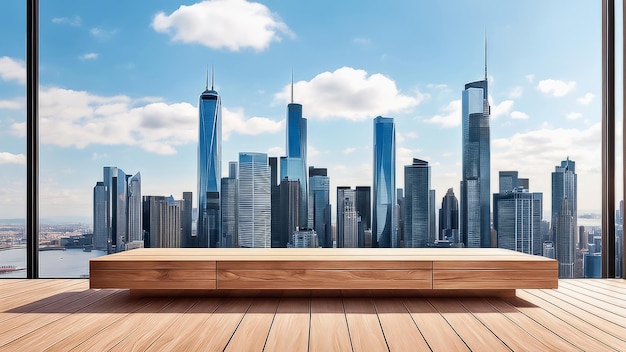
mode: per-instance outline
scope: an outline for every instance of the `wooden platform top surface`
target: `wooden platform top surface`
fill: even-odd
[[[494,248],[364,248],[355,249],[349,248],[313,248],[309,249],[291,248],[180,248],[142,248],[100,257],[92,258],[91,261],[151,261],[155,260],[168,261],[218,261],[222,262],[233,261],[396,261],[400,262],[413,261],[431,261],[435,262],[450,261],[469,261],[484,262],[493,261],[500,262],[504,261],[551,262],[555,260],[546,257],[530,255],[510,250]]]

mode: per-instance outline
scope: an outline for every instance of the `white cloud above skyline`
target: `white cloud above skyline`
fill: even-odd
[[[331,72],[327,71],[319,74],[309,81],[299,81],[294,83],[294,101],[306,107],[304,113],[305,117],[316,119],[342,118],[354,121],[361,121],[374,118],[379,115],[386,116],[392,113],[410,112],[429,96],[416,91],[413,96],[402,94],[398,89],[395,82],[390,78],[379,73],[368,75],[367,71],[348,67],[343,67]],[[286,85],[281,92],[276,93],[274,97],[277,102],[286,103],[291,100],[291,85]]]
[[[151,26],[157,32],[170,34],[173,41],[178,41],[186,43],[197,43],[215,49],[225,48],[232,51],[238,51],[245,48],[252,48],[257,51],[262,51],[268,48],[271,42],[281,41],[283,36],[295,36],[286,24],[264,4],[242,0],[212,0],[196,3],[188,6],[182,5],[169,15],[161,11],[154,16]]]
[[[537,87],[538,90],[543,93],[549,95],[556,97],[560,97],[564,96],[573,90],[576,85],[575,81],[564,82],[566,81],[551,79],[546,79],[538,82]]]
[[[446,105],[440,108],[440,114],[437,114],[430,118],[425,119],[425,122],[433,124],[437,124],[441,126],[446,128],[459,126],[461,122],[462,107],[461,103],[462,103],[461,99],[457,99],[452,101]]]
[[[91,52],[92,53],[86,53],[80,56],[79,55],[79,59],[84,60],[94,60],[98,58],[99,55],[100,54]]]
[[[576,120],[581,118],[582,116],[582,114],[577,112],[572,112],[565,115],[568,120]]]
[[[21,60],[12,58],[7,56],[2,56],[0,59],[0,77],[5,81],[15,81],[20,84],[26,84],[26,73],[25,62]]]
[[[583,96],[578,99],[578,101],[580,104],[587,105],[591,103],[594,99],[595,98],[595,94],[588,92]]]
[[[528,119],[530,117],[526,113],[518,111],[512,111],[510,114],[511,119],[524,120]]]
[[[56,17],[52,18],[51,23],[68,25],[76,27],[81,26],[82,22],[82,20],[80,16],[76,15],[72,17]]]
[[[20,99],[15,99],[11,100],[0,100],[0,109],[16,110],[22,108],[24,104],[22,100]]]
[[[252,136],[267,133],[276,133],[285,129],[285,120],[277,121],[263,117],[256,117],[256,116],[248,118],[246,117],[243,109],[237,108],[231,110],[223,106],[222,111],[222,136],[223,140],[228,140],[231,133],[235,132],[244,135],[248,135]]]
[[[7,152],[0,152],[0,164],[19,164],[23,165],[26,164],[26,156],[23,154],[14,154]]]

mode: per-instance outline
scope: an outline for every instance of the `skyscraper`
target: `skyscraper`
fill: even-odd
[[[197,236],[192,236],[192,217],[193,207],[192,192],[183,192],[183,198],[181,202],[181,225],[182,247],[185,248],[190,248],[197,247]]]
[[[129,227],[128,234],[128,242],[139,241],[143,241],[142,216],[142,206],[141,183],[141,176],[138,171],[137,174],[131,177],[128,186],[128,219],[129,217],[128,226]]]
[[[432,211],[430,201],[430,167],[427,161],[414,158],[412,165],[406,165],[404,168],[404,215],[404,246],[408,248],[423,248],[430,244],[434,243],[435,238],[431,238],[431,215]]]
[[[365,233],[368,232],[371,234],[371,186],[356,186],[356,206],[358,215],[360,219],[359,225],[358,242],[358,247],[361,248],[366,247],[365,242]]]
[[[529,254],[542,255],[541,219],[543,206],[543,193],[530,193],[527,188],[528,180],[518,178],[517,171],[499,172],[500,192],[493,195],[493,213],[494,229],[497,234],[497,244],[498,248],[510,249]]]
[[[356,191],[351,189],[350,187],[337,187],[337,222],[336,226],[337,240],[337,248],[358,248],[358,219],[356,207]]]
[[[300,184],[299,180],[291,180],[287,178],[282,179],[279,187],[280,191],[280,200],[279,213],[280,217],[279,226],[279,241],[275,247],[285,248],[292,237],[292,234],[300,229],[299,225],[300,221],[300,213],[294,210],[298,210],[301,202],[300,193]]]
[[[141,225],[141,202],[136,202],[136,198],[131,199],[131,193],[129,190],[129,180],[134,183],[135,195],[140,196],[141,188],[140,184],[141,180],[139,173],[132,177],[126,174],[120,169],[116,167],[103,167],[103,182],[97,182],[94,188],[94,242],[95,247],[105,249],[110,253],[118,252],[124,250],[127,243],[131,241],[129,234],[131,226],[130,216],[132,216],[133,222],[133,231],[137,233],[136,225],[138,220]]]
[[[474,248],[479,247],[491,247],[490,208],[490,110],[488,99],[488,86],[486,52],[487,48],[485,40],[485,76],[483,80],[466,84],[462,96],[462,180],[460,184],[460,225],[461,237],[466,247]]]
[[[308,209],[309,213],[309,227],[316,231],[318,240],[318,244],[323,247],[332,247],[331,211],[330,198],[330,182],[326,168],[316,168],[312,166],[309,169],[309,205]]]
[[[452,188],[449,188],[446,194],[443,198],[441,208],[439,211],[439,236],[441,240],[447,240],[453,243],[460,243],[459,234],[459,228],[458,224],[459,218],[459,208],[458,201],[454,193]]]
[[[278,168],[278,157],[269,157],[268,162],[270,170],[270,183],[271,205],[271,248],[279,248],[282,241],[280,237],[281,235],[281,224],[280,201],[280,190]]]
[[[239,191],[238,214],[239,218],[238,225],[238,246],[252,248],[269,248],[271,244],[271,202],[270,179],[270,169],[267,154],[261,153],[239,153]]]
[[[207,210],[207,192],[213,192],[212,198],[219,198],[221,183],[221,154],[222,132],[221,102],[219,94],[214,90],[212,77],[211,87],[209,91],[207,74],[207,82],[205,90],[199,97],[199,130],[198,153],[198,213],[197,228],[198,246],[203,248],[216,246],[221,229],[221,218],[219,207],[211,211]],[[208,233],[210,228],[214,229],[212,236]]]
[[[561,162],[561,166],[556,166],[552,176],[552,233],[556,254],[556,258],[559,262],[559,277],[573,277],[573,270],[575,239],[577,226],[577,176],[575,172],[575,162],[568,158]]]
[[[152,248],[180,248],[182,245],[181,222],[181,202],[177,201],[171,196],[167,197],[159,196],[143,196],[143,213],[145,218],[143,230],[146,232],[147,242],[147,247]]]
[[[220,247],[232,248],[237,246],[238,214],[238,197],[237,162],[229,162],[229,176],[221,179],[221,203],[222,231],[220,241]]]
[[[300,196],[301,202],[299,210],[300,212],[298,226],[304,228],[308,226],[308,188],[307,165],[307,120],[302,117],[302,105],[294,103],[293,96],[293,78],[292,76],[291,95],[291,102],[287,107],[286,132],[286,153],[287,151],[286,162],[281,157],[281,175],[280,179],[288,178],[290,180],[296,180],[300,181]]]
[[[396,218],[396,180],[395,173],[396,165],[395,124],[393,118],[379,116],[374,119],[374,130],[373,139],[374,149],[373,164],[373,210],[372,233],[372,247],[399,247],[400,243],[397,229]]]

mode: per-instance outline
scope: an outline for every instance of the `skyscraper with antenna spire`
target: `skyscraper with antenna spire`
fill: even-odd
[[[462,96],[462,180],[460,186],[460,229],[461,239],[465,247],[476,248],[491,247],[490,206],[490,110],[488,98],[487,51],[487,40],[485,34],[485,58],[484,79],[466,84]]]
[[[205,90],[199,97],[199,128],[198,151],[198,210],[197,233],[197,248],[218,247],[221,230],[221,222],[220,199],[221,177],[222,124],[221,107],[221,100],[218,92],[214,90],[214,74],[212,66],[211,73],[211,86],[209,90],[208,67],[207,72]]]

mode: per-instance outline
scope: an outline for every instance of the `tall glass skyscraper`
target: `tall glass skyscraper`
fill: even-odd
[[[221,159],[222,127],[221,104],[220,96],[213,88],[213,83],[209,91],[207,79],[207,85],[205,91],[199,96],[199,130],[198,153],[198,215],[197,226],[198,246],[203,248],[216,246],[221,232],[221,215],[219,209],[207,209],[207,192],[212,192],[212,198],[218,197],[221,190]]]
[[[232,248],[237,246],[238,216],[238,186],[237,171],[238,167],[237,162],[229,162],[229,176],[221,179],[221,203],[222,231],[220,241],[220,247]]]
[[[129,181],[128,200],[128,216],[129,220],[128,227],[129,227],[128,234],[128,242],[143,241],[142,218],[142,205],[141,182],[141,176],[138,171]]]
[[[300,193],[301,205],[300,203],[299,227],[304,228],[308,226],[308,188],[307,165],[307,120],[302,117],[302,105],[293,102],[293,80],[292,83],[292,89],[291,102],[287,107],[286,140],[286,144],[287,160],[285,165],[281,157],[281,180],[286,177],[290,180],[296,180],[300,181]],[[286,170],[283,169],[286,164]]]
[[[358,215],[360,219],[359,226],[359,231],[358,238],[359,248],[365,247],[365,232],[367,231],[371,233],[371,186],[356,186],[356,206]]]
[[[575,162],[568,158],[561,162],[561,166],[556,166],[552,176],[552,238],[554,242],[556,258],[559,262],[559,277],[573,277],[575,239],[577,226],[577,176],[575,172]]]
[[[323,247],[332,247],[331,211],[330,198],[330,182],[326,168],[316,168],[312,166],[309,169],[309,226],[307,227],[314,229],[317,235],[319,245]]]
[[[441,240],[447,240],[455,244],[460,243],[459,234],[459,228],[458,224],[459,220],[459,207],[458,200],[454,194],[453,189],[449,188],[446,194],[443,198],[441,208],[439,211],[439,236]]]
[[[267,154],[261,153],[239,153],[239,191],[238,214],[239,219],[238,224],[238,246],[252,248],[269,248],[271,244],[271,201],[270,178],[270,169]]]
[[[337,240],[337,248],[358,248],[358,220],[359,220],[356,207],[356,191],[351,189],[350,187],[337,187],[337,222],[336,226]]]
[[[400,246],[400,240],[398,234],[396,222],[396,179],[395,175],[396,165],[395,124],[393,118],[379,116],[374,119],[374,134],[373,142],[374,146],[373,175],[373,210],[372,233],[372,247],[391,247],[395,248]]]
[[[405,191],[403,204],[404,208],[404,246],[408,248],[423,248],[430,244],[434,243],[435,238],[431,234],[431,221],[434,217],[432,213],[430,197],[430,167],[427,161],[414,158],[412,165],[406,165],[404,169]]]
[[[462,180],[460,184],[460,228],[462,240],[465,246],[470,248],[491,247],[490,208],[490,110],[488,99],[488,87],[486,57],[486,44],[485,47],[485,76],[484,80],[474,82],[466,84],[462,96]]]

